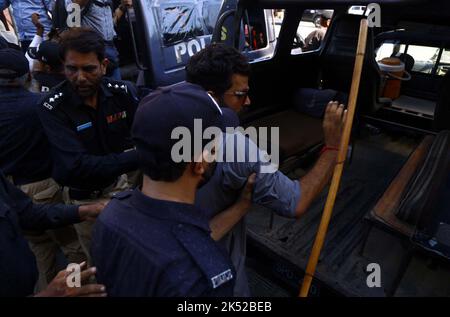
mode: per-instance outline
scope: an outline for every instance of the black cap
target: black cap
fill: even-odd
[[[183,127],[188,129],[191,135],[191,147],[192,151],[190,159],[195,155],[201,153],[193,153],[194,149],[194,119],[201,119],[202,125],[201,133],[209,127],[216,127],[223,131],[224,125],[222,111],[209,94],[202,87],[190,83],[184,82],[172,86],[162,87],[151,93],[142,100],[136,112],[132,128],[132,134],[142,164],[149,163],[153,164],[172,159],[171,154],[173,145],[180,141],[179,139],[172,139],[172,133],[176,127]],[[211,142],[211,140],[202,140],[202,149],[205,144]]]
[[[23,76],[29,72],[29,65],[28,61],[22,52],[18,50],[10,48],[6,48],[4,49],[0,49],[0,78],[4,78],[11,79]]]
[[[60,59],[59,50],[60,46],[57,42],[47,40],[42,42],[38,47],[30,47],[27,52],[29,56],[33,59],[39,60],[40,61],[51,66],[57,66],[62,64]]]

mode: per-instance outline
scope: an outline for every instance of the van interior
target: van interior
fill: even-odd
[[[315,296],[340,295],[351,296],[450,296],[450,156],[450,72],[450,7],[445,1],[378,1],[382,10],[382,25],[369,30],[350,148],[333,215],[310,295]],[[258,0],[239,2],[243,10],[272,9],[282,11],[284,15],[273,56],[267,59],[251,61],[252,71],[250,86],[251,106],[241,114],[241,122],[248,127],[280,127],[280,170],[297,180],[313,166],[323,145],[322,114],[310,113],[299,101],[299,97],[309,93],[313,101],[320,99],[315,92],[326,93],[344,103],[351,86],[360,21],[368,12],[363,11],[371,1],[313,1]],[[248,267],[251,285],[254,296],[296,296],[304,273],[328,192],[328,187],[300,220],[282,218],[260,206],[254,206],[247,217],[248,233]],[[294,42],[301,27],[309,24],[302,20],[303,12],[310,9],[333,10],[331,21],[319,49],[302,52]],[[377,262],[383,269],[383,287],[370,289],[366,284],[367,265]],[[394,73],[386,71],[382,62],[393,58],[402,67]]]

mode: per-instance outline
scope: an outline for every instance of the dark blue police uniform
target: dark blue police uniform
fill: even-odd
[[[206,213],[192,205],[168,201],[156,200],[144,195],[137,189],[117,194],[110,202],[97,220],[93,231],[91,253],[94,264],[97,268],[97,281],[105,285],[110,296],[154,296],[159,297],[190,296],[231,296],[234,284],[234,269],[224,250],[211,238]]]
[[[114,183],[118,176],[137,169],[137,156],[130,135],[131,126],[139,100],[137,91],[133,84],[123,81],[114,81],[103,77],[98,94],[98,105],[97,109],[87,106],[71,87],[70,83],[66,81],[57,86],[49,92],[40,104],[39,114],[51,144],[52,156],[54,161],[53,178],[60,183],[77,191],[80,196],[80,190],[86,191],[86,197],[72,197],[79,200],[93,198],[90,194],[91,191],[100,191]]]
[[[21,185],[36,182],[51,177],[51,159],[49,153],[50,149],[47,137],[39,119],[37,115],[38,102],[42,97],[40,94],[32,93],[21,87],[0,87],[0,136],[0,168],[7,175],[12,177],[16,185]]]
[[[110,296],[231,296],[235,278],[234,268],[226,252],[210,236],[208,213],[191,204],[178,202],[176,197],[170,200],[159,200],[143,194],[138,188],[115,196],[97,220],[92,236],[91,253],[94,264],[97,268],[97,280],[107,287]],[[223,112],[202,87],[188,83],[182,83],[175,85],[161,88],[144,98],[137,111],[132,130],[132,134],[139,156],[140,163],[148,177],[157,182],[175,182],[180,176],[162,176],[172,172],[167,164],[175,164],[172,154],[173,146],[176,142],[171,136],[176,128],[182,127],[193,136],[195,131],[202,132],[211,127],[223,128]],[[190,158],[200,154],[209,140],[200,140],[202,144]],[[202,127],[196,126],[197,120],[201,120]],[[159,172],[165,173],[158,177]]]
[[[55,205],[39,205],[33,204],[29,197],[6,180],[3,174],[0,171],[0,297],[9,296],[27,296],[32,294],[37,278],[37,271],[35,259],[33,254],[29,248],[28,244],[21,234],[21,229],[36,230],[43,230],[55,228],[74,223],[81,221],[80,220],[77,206]]]

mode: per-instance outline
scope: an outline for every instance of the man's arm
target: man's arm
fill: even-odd
[[[113,17],[114,26],[115,25],[117,25],[118,21],[122,18],[125,13],[127,9],[132,8],[133,4],[132,0],[121,0],[121,2],[114,12]]]
[[[99,214],[104,207],[104,204],[96,204],[80,206],[76,206],[59,204],[49,205],[51,204],[34,204],[28,196],[5,179],[2,173],[0,174],[1,182],[8,196],[12,201],[14,209],[18,214],[20,226],[25,229],[31,229],[44,230],[56,228],[94,218]]]
[[[336,102],[330,102],[327,107],[324,119],[323,126],[326,147],[331,150],[325,151],[320,157],[313,168],[303,177],[299,181],[301,185],[301,189],[302,193],[295,210],[295,216],[299,217],[303,215],[312,203],[322,191],[331,178],[335,166],[342,133],[343,126],[346,118],[346,111],[344,111],[344,105],[340,105]]]
[[[232,206],[216,215],[209,223],[211,231],[211,236],[213,240],[218,241],[222,239],[241,219],[242,217],[246,215],[250,208],[252,203],[252,195],[253,187],[256,178],[256,174],[250,175],[246,184],[245,185],[240,198]]]
[[[82,8],[86,6],[90,0],[72,0],[72,3],[76,3],[77,4],[81,6],[79,7],[83,7]]]

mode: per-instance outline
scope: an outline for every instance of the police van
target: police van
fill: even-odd
[[[135,52],[135,60],[141,75],[138,83],[150,87],[157,87],[183,81],[185,76],[184,68],[190,57],[210,43],[215,30],[222,41],[227,41],[233,21],[233,17],[237,7],[237,0],[143,0],[134,2],[134,10],[135,22],[130,23],[132,40]],[[274,50],[275,38],[273,15],[272,10],[255,10],[247,13],[243,28],[241,43],[247,43],[245,50],[250,59],[254,59],[271,56]],[[214,27],[219,20],[222,26],[219,30]]]
[[[320,115],[309,108],[314,102],[305,105],[305,96],[345,100],[351,87],[361,18],[372,18],[368,35],[349,154],[326,239],[310,292],[312,296],[340,295],[349,296],[450,296],[450,290],[450,84],[450,10],[448,1],[380,0],[373,6],[370,1],[241,0],[233,18],[244,24],[246,11],[273,9],[284,13],[274,52],[269,58],[251,61],[252,75],[250,82],[252,106],[241,118],[247,126],[271,126],[280,128],[281,169],[295,180],[304,175],[317,159],[323,142]],[[304,275],[328,192],[326,189],[300,220],[285,219],[257,205],[247,216],[249,244],[247,264],[254,295],[269,296],[296,296]],[[325,10],[334,14],[319,47],[313,50],[298,49],[296,42],[297,33],[306,38],[316,28],[309,18],[311,10]],[[228,32],[236,39],[241,36],[242,28],[236,27]],[[243,51],[237,39],[232,44]],[[220,42],[218,35],[212,40]]]
[[[373,1],[363,0],[357,1],[259,0],[223,1],[143,0],[135,2],[134,8],[136,17],[132,34],[142,85],[153,87],[170,84],[184,80],[184,67],[190,56],[212,42],[222,42],[235,47],[248,57],[252,68],[250,83],[251,106],[241,116],[242,125],[257,127],[279,127],[280,169],[295,180],[306,173],[318,158],[323,145],[322,116],[314,107],[321,100],[347,101],[352,81],[360,21],[368,16],[379,20],[369,29],[351,145],[327,236],[309,296],[450,296],[450,131],[450,7],[446,1],[396,0],[378,0],[380,12],[369,11]],[[286,219],[255,205],[247,217],[248,254],[247,263],[251,288],[254,296],[296,296],[303,278],[327,195],[326,189],[301,220]],[[325,12],[332,17],[329,26],[324,28],[311,18],[311,12]],[[303,41],[319,29],[322,36],[317,47],[309,50]]]

